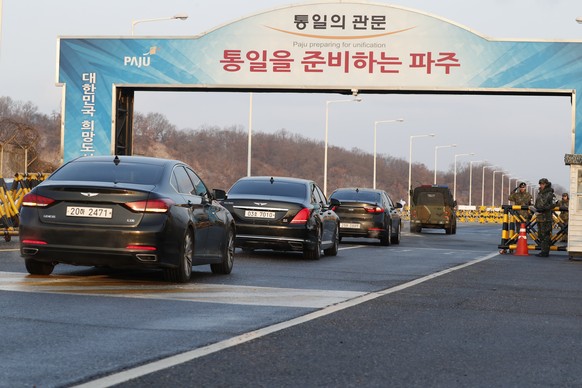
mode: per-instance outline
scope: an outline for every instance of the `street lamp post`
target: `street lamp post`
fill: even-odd
[[[516,180],[516,186],[517,184],[517,180],[518,182],[519,178],[512,178],[510,176],[508,183],[508,190],[507,192],[508,198],[511,194],[511,181],[514,179]]]
[[[324,184],[323,190],[325,195],[327,196],[327,176],[328,154],[328,149],[329,115],[329,105],[333,103],[356,102],[360,102],[361,98],[357,96],[353,99],[337,100],[330,100],[326,101],[325,122],[325,128],[324,151],[324,175],[323,179],[324,181],[323,186]]]
[[[2,36],[2,26],[3,18],[2,16],[3,2],[4,1],[0,0],[0,57],[1,55]]]
[[[437,153],[438,149],[443,148],[453,148],[457,146],[456,144],[450,144],[452,145],[436,146],[435,147],[434,169],[434,179],[433,184],[435,184],[436,186],[437,178]]]
[[[251,91],[249,94],[249,108],[248,131],[248,139],[247,162],[247,176],[251,176],[251,165],[252,143],[252,128],[253,106],[253,94]]]
[[[501,182],[500,205],[501,206],[503,206],[504,198],[503,191],[504,193],[504,177],[506,177],[506,175],[509,179],[508,180],[511,180],[510,175],[506,174],[502,174]],[[508,182],[508,188],[509,186],[509,181]]]
[[[471,206],[472,202],[472,167],[473,163],[482,163],[486,161],[471,161],[469,162],[470,166],[470,174],[469,181],[470,179],[469,192],[469,200],[468,205]]]
[[[132,37],[134,35],[134,31],[135,25],[136,25],[140,23],[151,22],[159,21],[174,20],[184,20],[188,19],[188,15],[184,14],[176,14],[176,15],[168,17],[154,18],[150,19],[132,20],[131,29],[131,33]]]
[[[408,206],[410,206],[411,200],[410,190],[412,189],[411,184],[412,161],[412,141],[414,138],[431,137],[437,136],[433,133],[429,134],[415,135],[410,135],[409,148],[409,161],[408,182]]]
[[[494,200],[495,182],[495,174],[499,172],[501,173],[504,171],[502,170],[494,170],[492,176],[493,176],[492,181],[492,208],[494,208]]]
[[[495,166],[489,165],[485,165],[487,166],[483,166],[482,179],[482,198],[481,205],[483,208],[484,204],[484,190],[485,186],[484,182],[485,176],[485,169],[488,168],[495,168]]]
[[[476,154],[474,153],[465,153],[461,154],[455,154],[454,157],[454,173],[453,192],[453,197],[456,201],[456,188],[457,168],[457,157],[462,156],[471,156]]]
[[[395,119],[391,120],[387,120],[375,121],[374,124],[374,132],[373,163],[373,189],[376,189],[376,180],[377,162],[376,164],[377,156],[377,125],[381,123],[385,123],[402,122],[405,120],[403,119]]]

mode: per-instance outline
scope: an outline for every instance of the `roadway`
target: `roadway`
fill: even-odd
[[[338,257],[323,257],[318,261],[304,261],[300,254],[263,251],[247,254],[237,250],[233,274],[225,276],[213,275],[207,266],[196,267],[189,285],[164,284],[157,272],[130,272],[59,265],[50,277],[29,277],[17,252],[17,238],[0,246],[0,328],[4,336],[0,354],[0,387],[33,386],[45,387],[85,386],[264,386],[268,387],[355,386],[580,386],[582,382],[582,342],[579,334],[582,311],[582,263],[568,260],[566,253],[557,252],[546,258],[498,255],[499,225],[459,224],[457,235],[445,235],[443,231],[429,231],[418,234],[403,233],[402,244],[383,247],[373,240],[348,240],[341,244]]]

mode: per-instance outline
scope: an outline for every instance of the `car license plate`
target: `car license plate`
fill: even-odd
[[[66,216],[75,217],[101,218],[112,218],[112,209],[110,208],[88,207],[67,206],[66,212]]]
[[[340,223],[340,228],[351,229],[360,229],[360,224],[356,223]]]
[[[263,218],[274,219],[275,217],[275,212],[263,211],[258,211],[246,210],[245,213],[245,217],[254,218]]]

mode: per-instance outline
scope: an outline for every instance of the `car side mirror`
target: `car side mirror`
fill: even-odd
[[[227,199],[227,196],[226,191],[219,189],[213,189],[213,198],[218,201],[223,201]]]
[[[403,204],[399,202],[396,202],[395,204],[395,208],[403,208]]]
[[[337,199],[335,198],[331,198],[329,203],[329,207],[332,208],[341,206],[341,202]]]

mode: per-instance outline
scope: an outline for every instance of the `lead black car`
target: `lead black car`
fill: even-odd
[[[335,201],[329,204],[321,189],[312,181],[303,179],[283,177],[247,177],[239,179],[231,188],[224,204],[233,215],[237,226],[236,246],[245,249],[253,249],[257,248],[292,251],[302,251],[306,259],[316,260],[320,258],[322,248],[325,255],[337,256],[339,241],[339,219],[331,207],[338,206],[339,202]]]
[[[225,192],[217,189],[212,194],[195,172],[187,165],[179,161],[135,156],[101,156],[78,158],[65,164],[24,197],[20,217],[20,251],[30,274],[49,275],[57,263],[120,268],[145,268],[162,269],[166,280],[174,282],[188,282],[194,265],[209,264],[213,273],[228,274],[233,268],[235,226],[231,215],[216,199],[224,199]]]

